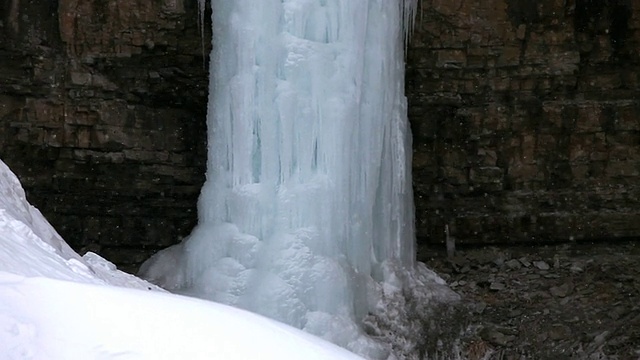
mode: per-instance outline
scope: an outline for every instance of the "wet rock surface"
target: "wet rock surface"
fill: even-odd
[[[0,157],[18,176],[27,193],[29,201],[39,209],[73,248],[81,254],[90,251],[97,252],[125,270],[135,272],[139,264],[158,250],[178,242],[191,231],[197,220],[196,203],[204,178],[206,158],[206,116],[208,85],[207,56],[210,45],[210,24],[204,23],[199,27],[197,1],[110,2],[89,0],[25,1],[12,0],[0,5]]]
[[[443,277],[453,289],[463,297],[463,315],[453,320],[461,328],[460,357],[467,359],[640,359],[640,241],[611,244],[602,243],[575,243],[550,246],[514,247],[505,248],[489,247],[466,249],[457,252],[454,257],[448,258],[445,252],[438,249],[422,248],[418,258]]]
[[[445,227],[460,242],[483,244],[500,242],[559,241],[633,237],[640,234],[640,180],[640,130],[640,51],[640,2],[636,0],[604,0],[540,1],[506,0],[471,1],[421,0],[420,10],[407,54],[406,91],[413,138],[413,180],[416,199],[416,229],[418,236],[433,242],[444,242]]]

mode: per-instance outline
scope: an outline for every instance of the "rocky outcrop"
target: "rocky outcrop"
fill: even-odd
[[[634,237],[640,234],[640,69],[640,6],[634,2],[622,0],[525,1],[495,0],[480,2],[441,0],[423,0],[417,29],[412,40],[408,57],[407,86],[414,137],[414,178],[419,236],[430,241],[443,241],[445,225],[457,241],[474,243]]]
[[[206,66],[210,35],[200,31],[211,26],[198,27],[197,2],[171,0],[151,2],[100,2],[85,0],[62,0],[55,2],[32,2],[14,0],[5,2],[0,27],[0,157],[19,175],[31,202],[40,208],[68,242],[76,249],[89,248],[124,266],[138,264],[157,249],[170,245],[189,233],[196,220],[195,206],[201,184],[204,180],[207,80]]]

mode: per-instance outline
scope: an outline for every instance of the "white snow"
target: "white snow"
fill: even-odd
[[[70,248],[37,209],[30,205],[26,200],[25,194],[17,178],[10,170],[7,165],[0,161],[0,271],[6,271],[19,275],[30,277],[41,276],[64,280],[77,281],[98,284],[108,284],[143,289],[152,288],[157,291],[161,289],[136,277],[117,270],[113,264],[93,253],[88,253],[82,258]]]
[[[0,160],[0,360],[139,359],[361,359],[352,353],[301,331],[269,319],[238,309],[206,301],[170,294],[140,279],[117,270],[112,264],[91,252],[80,258],[61,238],[36,208],[27,203],[24,192],[15,175]]]
[[[141,276],[172,291],[217,301],[254,311],[318,335],[370,358],[387,358],[388,347],[363,334],[359,326],[366,315],[380,310],[386,291],[399,292],[412,281],[396,282],[410,278],[415,266],[413,196],[411,182],[411,140],[404,93],[404,41],[415,12],[415,0],[212,0],[213,48],[211,55],[208,124],[208,154],[207,179],[199,200],[199,225],[183,243],[160,253],[142,265]]]
[[[0,359],[61,359],[294,359],[360,359],[355,354],[278,322],[238,309],[198,299],[164,293],[51,279],[43,277],[24,277],[0,271]]]

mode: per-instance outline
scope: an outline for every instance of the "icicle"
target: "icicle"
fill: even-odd
[[[411,34],[415,25],[415,22],[417,11],[419,4],[419,0],[402,0],[401,7],[402,5],[402,17],[403,15],[402,25],[404,32],[405,50],[407,49]]]
[[[198,8],[198,26],[200,30],[201,42],[201,48],[203,63],[203,68],[207,67],[206,66],[205,47],[205,36],[204,26],[205,22],[206,2],[208,0],[197,0]]]

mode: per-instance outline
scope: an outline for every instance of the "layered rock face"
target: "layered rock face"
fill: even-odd
[[[69,243],[78,250],[87,247],[124,266],[138,264],[157,249],[170,245],[189,233],[196,220],[195,206],[200,187],[204,180],[207,76],[206,66],[210,35],[201,33],[198,27],[197,3],[193,1],[115,2],[72,0],[37,2],[13,0],[5,2],[0,18],[0,156],[19,176],[31,201],[41,210]]]
[[[445,225],[458,242],[478,243],[634,237],[640,234],[640,49],[640,6],[630,0],[546,0],[542,1],[492,0],[473,2],[458,0],[423,0],[408,53],[407,86],[414,137],[414,179],[419,240],[427,242],[443,242]],[[196,220],[196,201],[205,175],[207,64],[210,25],[198,27],[197,1],[110,2],[90,0],[29,1],[11,0],[0,6],[0,157],[18,174],[32,201],[76,250],[91,249],[131,270],[152,253],[187,236]]]
[[[616,0],[529,1],[493,0],[478,2],[447,0],[423,0],[423,13],[413,40],[408,60],[407,90],[414,133],[414,176],[419,236],[434,241],[443,241],[445,225],[458,241],[473,243],[593,239],[632,237],[640,234],[640,59],[640,6],[636,1]]]

